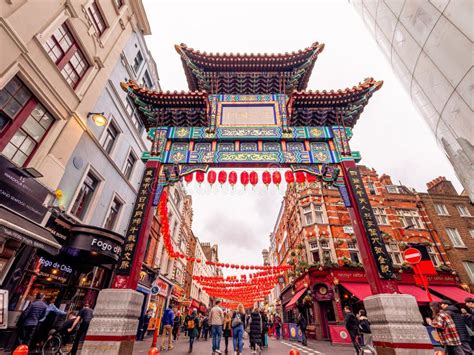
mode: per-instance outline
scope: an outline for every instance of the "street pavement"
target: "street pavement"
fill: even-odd
[[[332,346],[329,342],[317,341],[308,341],[308,347],[303,347],[300,343],[292,342],[285,340],[278,340],[270,338],[268,348],[263,349],[262,355],[288,355],[291,349],[299,350],[300,354],[311,355],[330,354],[351,355],[355,353],[351,346]],[[160,354],[173,355],[183,355],[188,353],[189,345],[188,338],[182,336],[176,343],[174,349],[170,351],[160,351]],[[194,342],[193,354],[198,355],[212,355],[211,349],[212,345],[211,338],[206,341],[202,340]],[[147,354],[151,344],[151,339],[150,338],[135,343],[134,354]],[[243,354],[251,354],[247,340],[246,339]],[[229,355],[233,355],[232,342],[229,338]],[[225,346],[222,338],[221,349],[224,355]],[[159,339],[158,345],[161,344]]]

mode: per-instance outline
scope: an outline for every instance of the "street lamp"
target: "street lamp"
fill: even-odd
[[[99,113],[95,112],[89,112],[87,115],[87,117],[91,117],[92,121],[98,126],[101,127],[106,125],[108,121],[106,117],[104,116],[104,112]]]

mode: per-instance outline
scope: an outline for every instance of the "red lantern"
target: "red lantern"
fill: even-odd
[[[306,173],[306,179],[308,183],[313,183],[317,181],[317,177],[316,176],[312,174]]]
[[[240,176],[240,180],[242,185],[244,185],[244,188],[248,185],[249,181],[249,176],[248,172],[244,171],[243,171]]]
[[[227,172],[222,170],[222,171],[219,172],[218,177],[218,181],[222,186],[227,180]]]
[[[262,175],[262,180],[264,184],[268,187],[268,186],[271,182],[271,176],[270,172],[266,171],[264,171]]]
[[[288,170],[285,173],[285,179],[288,184],[293,183],[295,178],[294,179],[294,175],[292,171]]]
[[[253,172],[250,172],[250,182],[253,186],[254,188],[255,186],[258,182],[258,175],[255,171],[251,171]]]
[[[282,179],[281,174],[279,171],[274,171],[272,175],[272,179],[274,184],[278,186],[279,186],[279,183],[280,185]]]
[[[215,171],[212,170],[208,172],[207,176],[207,180],[208,182],[211,186],[215,183],[217,175]]]
[[[296,182],[299,184],[304,184],[306,180],[305,173],[301,171],[297,171],[295,174],[296,178]]]
[[[197,171],[196,174],[196,180],[200,185],[203,182],[205,177],[204,172],[200,171]]]
[[[184,176],[184,179],[187,184],[190,184],[188,183],[192,182],[193,178],[193,173],[191,173],[189,174]]]
[[[229,174],[228,180],[232,187],[233,188],[237,181],[237,173],[235,171],[231,171]]]

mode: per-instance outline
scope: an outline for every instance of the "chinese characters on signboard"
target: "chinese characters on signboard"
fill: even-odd
[[[387,252],[371,206],[363,184],[361,176],[356,168],[349,168],[348,171],[349,182],[354,192],[356,201],[369,243],[373,257],[374,257],[380,274],[382,278],[389,279],[393,277],[391,259]]]
[[[139,237],[148,203],[151,194],[156,172],[156,168],[146,168],[138,193],[134,208],[132,211],[130,222],[127,231],[123,247],[120,261],[116,273],[122,275],[128,275],[130,274]]]

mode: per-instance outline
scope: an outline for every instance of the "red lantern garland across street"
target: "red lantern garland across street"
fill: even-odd
[[[211,170],[212,171],[209,171],[207,175],[207,179],[208,183],[212,186],[216,181],[216,179],[217,175],[215,171]]]
[[[258,182],[258,175],[255,171],[251,171],[249,175],[250,179],[250,183],[251,183],[254,188]]]
[[[295,179],[294,175],[292,171],[289,170],[285,172],[285,179],[288,184],[292,183],[296,180]]]
[[[269,185],[270,184],[272,179],[271,180],[271,176],[270,172],[266,171],[264,171],[262,175],[262,182],[266,185],[267,189]]]
[[[281,173],[278,171],[274,171],[272,174],[272,179],[274,184],[278,187],[282,180]]]
[[[244,187],[244,188],[248,185],[249,181],[249,176],[248,172],[244,171],[242,173],[241,171],[240,178],[241,183]]]
[[[228,180],[232,187],[233,188],[237,181],[237,173],[235,171],[231,171],[229,174]]]

